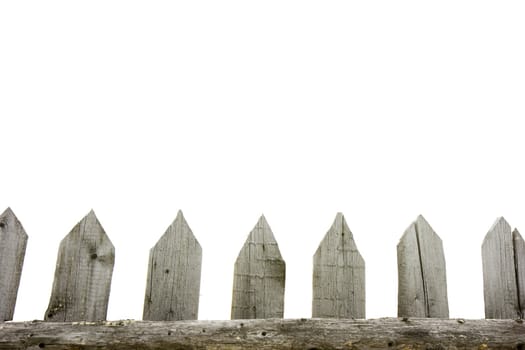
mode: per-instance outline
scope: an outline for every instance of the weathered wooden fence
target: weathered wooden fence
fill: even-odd
[[[0,217],[0,321],[12,320],[19,285],[28,237],[24,229],[9,207]]]
[[[509,319],[501,322],[487,321],[431,321],[430,318],[448,318],[448,308],[445,261],[442,241],[421,215],[405,231],[397,247],[398,259],[398,315],[402,320],[365,320],[365,264],[343,215],[339,212],[313,257],[313,284],[312,317],[328,320],[279,321],[284,312],[285,264],[269,224],[263,215],[250,233],[235,262],[231,319],[264,319],[260,321],[228,323],[195,323],[198,312],[202,249],[181,212],[150,252],[143,318],[142,322],[105,322],[115,255],[115,249],[92,210],[72,230],[60,244],[50,302],[42,323],[0,323],[0,348],[24,349],[51,346],[56,349],[93,348],[123,349],[127,348],[164,349],[166,344],[179,348],[248,349],[261,347],[314,349],[337,348],[402,347],[412,337],[411,348],[438,341],[449,346],[481,349],[495,344],[501,348],[525,349],[525,328],[521,322],[525,309],[525,243],[517,230],[513,231],[505,219],[499,218],[487,234],[482,245],[485,309],[486,319]],[[28,236],[12,211],[8,208],[0,217],[0,321],[12,320]],[[359,337],[350,329],[355,325],[375,332],[374,340],[368,339],[366,334]],[[287,335],[288,330],[297,334],[312,332],[311,336],[299,338]],[[506,328],[503,335],[481,330]],[[143,332],[144,337],[138,340],[126,332]],[[430,330],[437,325],[442,329],[441,333],[432,335]],[[160,327],[150,333],[145,330],[151,326]],[[115,329],[120,331],[121,339],[115,339]],[[167,321],[178,321],[176,329]],[[76,336],[70,339],[64,333],[70,332]],[[96,332],[98,338],[90,337],[89,332]],[[87,328],[73,330],[76,324]],[[392,329],[381,329],[386,325]],[[228,331],[221,336],[221,330]]]

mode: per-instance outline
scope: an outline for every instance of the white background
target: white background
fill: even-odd
[[[444,241],[451,317],[483,318],[481,247],[484,236],[497,217],[502,215],[515,227],[525,229],[525,170],[523,117],[525,110],[525,6],[522,1],[222,1],[0,1],[0,212],[10,205],[30,235],[15,316],[17,320],[42,319],[48,304],[59,242],[92,207],[117,249],[108,319],[142,318],[148,252],[181,209],[203,249],[200,319],[229,319],[230,313],[233,263],[245,239],[262,213],[268,218],[287,264],[285,317],[311,317],[312,255],[339,210],[344,213],[367,265],[367,318],[397,316],[396,244],[406,228],[421,212]]]

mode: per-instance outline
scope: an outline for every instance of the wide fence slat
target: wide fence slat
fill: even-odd
[[[5,321],[12,320],[14,312],[21,275],[25,254],[28,237],[23,227],[11,209],[7,208],[0,216],[0,322]]]
[[[106,319],[108,302],[115,255],[115,250],[94,212],[90,211],[72,230],[61,242],[58,255],[54,281],[49,305],[45,315],[45,320],[56,322],[81,321],[97,321]]]
[[[448,318],[449,314],[447,293],[446,268],[442,241],[424,218],[420,215],[406,230],[397,247],[398,263],[398,317],[417,317]]]
[[[365,262],[358,250],[350,230],[342,213],[338,213],[332,225],[320,244],[313,258],[313,284],[312,317],[317,318],[365,318]]]
[[[285,265],[273,234],[264,216],[261,216],[257,224],[250,233],[235,262],[231,318],[236,319],[277,318],[282,318],[284,311]]]
[[[524,253],[523,240],[516,229],[513,234],[510,224],[501,216],[495,222],[485,237],[482,246],[482,255],[484,287],[485,317],[490,319],[513,318],[521,318],[523,315],[523,311],[525,300],[520,300],[523,291],[520,292],[518,282],[523,285],[525,271],[519,269],[524,265],[525,254]]]
[[[179,211],[176,218],[150,252],[146,292],[143,315],[144,320],[166,321],[177,320],[197,320],[198,311],[202,257],[202,248],[192,232],[181,211]]]

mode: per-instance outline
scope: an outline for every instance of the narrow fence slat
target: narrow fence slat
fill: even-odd
[[[426,296],[426,300],[428,307],[428,313],[427,317],[444,318],[448,318],[449,314],[447,288],[446,269],[446,264],[442,240],[435,232],[423,216],[418,216],[416,227],[418,234],[418,238],[425,289]]]
[[[166,321],[179,320],[195,320],[198,316],[202,255],[202,248],[192,232],[181,211],[179,211],[176,218],[150,252],[148,274],[143,316],[144,320]]]
[[[421,317],[426,317],[426,310],[424,290],[417,238],[416,224],[414,223],[408,227],[397,246],[398,274],[398,317],[408,317],[414,315]]]
[[[58,255],[54,281],[49,305],[44,318],[48,321],[59,322],[82,321],[92,321],[105,320],[106,318],[115,254],[114,247],[94,213],[90,211],[72,230],[61,242]]]
[[[446,267],[442,242],[439,237],[424,218],[420,215],[415,222],[408,227],[397,246],[398,264],[398,317],[420,317],[449,318],[446,275]]]
[[[516,263],[515,252],[519,252],[523,248],[518,242],[517,251],[515,250],[514,241],[520,238],[519,233],[513,235],[510,224],[503,217],[499,217],[495,222],[485,237],[482,246],[482,256],[484,287],[485,317],[490,319],[513,318],[520,318],[522,313],[520,305],[517,278],[518,274],[516,268],[517,265],[523,263],[523,258],[517,260],[518,264]]]
[[[320,244],[313,258],[313,284],[312,317],[317,318],[365,318],[365,262],[358,250],[350,230],[342,213],[338,213],[332,225]]]
[[[14,312],[21,275],[25,254],[28,237],[23,227],[11,209],[7,208],[0,216],[0,322],[12,320]]]
[[[235,262],[231,319],[282,318],[284,311],[285,265],[273,234],[264,216],[262,215],[257,224],[250,233]]]
[[[525,242],[520,234],[516,228],[513,232],[514,256],[515,260],[515,264],[517,283],[518,299],[519,311],[520,311],[519,315],[521,319],[525,318]]]

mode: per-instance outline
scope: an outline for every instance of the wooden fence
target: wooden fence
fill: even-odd
[[[145,327],[168,321],[187,320],[177,324],[182,329],[188,328],[180,334],[191,338],[198,312],[201,271],[202,250],[181,211],[150,252],[143,316],[144,323],[102,323],[106,318],[115,253],[115,249],[92,210],[71,231],[60,243],[53,286],[49,306],[44,316],[46,322],[30,327],[33,333],[44,327],[43,342],[25,340],[27,345],[43,347],[50,344],[50,338],[66,329],[54,326],[55,322],[90,325]],[[323,329],[333,321],[300,320],[295,323],[278,322],[300,333],[309,324],[315,321],[316,330],[330,333],[347,347],[338,347],[328,342],[322,347],[314,340],[300,342],[299,348],[346,348],[357,347],[353,343],[343,342],[342,335],[359,319],[372,329],[379,321],[365,321],[365,264],[343,215],[339,212],[313,257],[313,285],[312,318],[345,320],[342,328]],[[239,340],[250,338],[247,332],[263,325],[267,329],[280,326],[272,325],[268,319],[281,319],[284,311],[285,263],[267,220],[262,216],[248,236],[235,262],[231,312],[231,319],[264,319],[247,323],[231,323],[222,326],[241,337],[231,343],[226,339],[224,343],[229,346]],[[420,216],[404,232],[397,247],[398,259],[398,316],[402,319],[395,322],[404,322],[411,318],[449,318],[448,308],[445,259],[441,240],[424,218]],[[525,309],[525,243],[517,230],[512,230],[504,218],[498,218],[487,234],[482,245],[485,309],[486,319],[522,320]],[[0,217],[0,321],[12,320],[28,235],[9,207]],[[513,322],[506,329],[506,344],[515,349],[522,350],[525,343],[523,323]],[[0,323],[0,348],[13,348],[15,333],[20,332],[16,324]],[[497,335],[487,338],[472,331],[469,339],[477,343],[487,340],[504,347]],[[416,328],[423,333],[435,326],[435,321],[419,320]],[[164,348],[126,343],[122,337],[118,346],[109,348]],[[244,343],[239,348],[256,348],[261,345],[256,340],[251,347]],[[272,348],[294,348],[292,343],[276,338],[279,344],[284,341],[288,346]],[[94,330],[113,339],[106,328]],[[489,327],[488,320],[475,323],[480,327]],[[218,323],[209,325],[210,331],[218,332]],[[399,345],[404,336],[398,334],[394,343]],[[235,347],[221,347],[223,343],[216,341],[214,349]],[[507,327],[505,323],[496,323],[492,327]],[[2,343],[2,331],[10,336]],[[257,336],[270,339],[265,331]],[[453,324],[441,323],[444,330]],[[389,349],[391,341],[385,341],[383,345]],[[83,348],[98,348],[93,344]],[[214,339],[223,339],[217,333]],[[459,342],[450,340],[455,347]],[[375,329],[375,333],[380,335],[382,331]],[[192,348],[200,348],[192,342]]]

